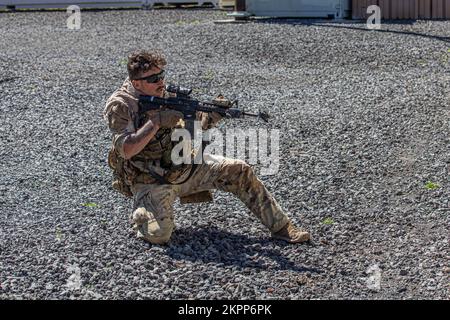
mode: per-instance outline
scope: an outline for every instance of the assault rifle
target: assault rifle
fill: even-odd
[[[216,112],[227,118],[235,118],[252,117],[261,118],[263,121],[268,122],[269,116],[266,112],[251,113],[238,109],[238,100],[232,101],[220,98],[210,101],[201,101],[194,99],[190,96],[192,89],[185,88],[173,85],[166,86],[167,92],[176,93],[176,97],[163,98],[152,96],[140,96],[139,101],[139,113],[141,114],[151,110],[156,110],[163,106],[183,113],[186,124],[188,128],[192,125],[194,120],[196,120],[196,113],[200,111],[209,113]]]
[[[182,112],[185,123],[185,127],[193,138],[194,130],[194,124],[197,112],[204,112],[209,113],[216,112],[226,118],[242,118],[246,116],[259,118],[268,123],[269,115],[263,112],[255,113],[251,113],[238,109],[238,100],[232,101],[219,97],[211,101],[201,101],[194,99],[190,96],[192,89],[185,88],[173,85],[169,85],[165,87],[168,92],[175,93],[176,97],[163,98],[152,96],[146,96],[144,95],[139,97],[139,115],[151,110],[157,110],[162,107],[166,107],[173,110]],[[196,169],[198,161],[202,159],[204,148],[208,142],[202,140],[201,147],[201,151],[196,154],[194,162],[188,177],[182,182],[177,184],[185,183],[192,175]],[[149,169],[149,174],[162,184],[171,184],[162,176]]]

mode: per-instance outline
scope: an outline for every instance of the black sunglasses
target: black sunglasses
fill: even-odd
[[[135,79],[136,80],[144,80],[148,83],[156,83],[160,81],[160,80],[164,80],[165,76],[165,70],[162,70],[160,73],[141,78]]]

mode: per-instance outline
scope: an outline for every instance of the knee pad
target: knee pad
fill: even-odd
[[[153,244],[164,244],[169,241],[172,234],[174,228],[174,224],[172,219],[168,218],[161,219],[149,221],[143,224],[139,230],[145,240]]]
[[[145,208],[141,207],[137,209],[132,213],[131,220],[137,225],[141,225],[152,219],[151,215],[150,214]]]

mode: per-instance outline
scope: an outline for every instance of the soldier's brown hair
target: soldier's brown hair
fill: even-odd
[[[138,50],[128,55],[128,62],[127,67],[130,80],[136,79],[142,77],[143,74],[148,71],[153,67],[162,67],[167,64],[166,60],[164,56],[161,52],[156,51],[142,50]]]

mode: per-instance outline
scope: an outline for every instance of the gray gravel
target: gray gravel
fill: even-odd
[[[217,25],[212,21],[225,18],[225,12],[211,10],[83,11],[81,31],[66,29],[66,12],[34,12],[0,13],[0,144],[0,299],[224,299],[449,299],[449,180],[450,146],[449,107],[450,85],[450,21],[383,23],[383,32],[367,31],[362,23],[300,20],[262,21],[258,23]],[[110,134],[100,115],[105,101],[127,76],[124,60],[128,52],[139,47],[163,49],[169,60],[169,80],[197,88],[197,97],[207,98],[221,92],[237,99],[250,109],[269,108],[274,117],[268,127],[279,129],[282,135],[280,174],[261,177],[294,221],[310,230],[314,238],[311,245],[294,246],[271,240],[266,230],[233,196],[217,191],[214,204],[176,206],[176,231],[169,247],[152,246],[133,237],[128,220],[132,202],[110,189],[110,172],[105,160],[110,143]],[[251,120],[227,121],[222,128],[261,126]],[[440,185],[435,191],[425,188],[427,180]],[[382,279],[378,286],[371,285],[378,271]]]

